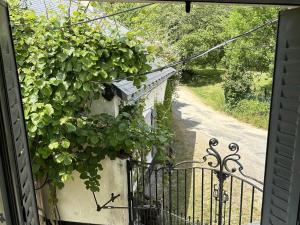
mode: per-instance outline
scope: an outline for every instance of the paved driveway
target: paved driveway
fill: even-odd
[[[218,139],[220,143],[218,149],[223,156],[229,153],[228,144],[233,142],[237,143],[240,147],[241,162],[244,167],[244,171],[249,175],[259,180],[263,181],[266,150],[267,136],[267,130],[258,129],[252,126],[239,121],[222,113],[214,111],[213,109],[202,103],[199,97],[186,87],[180,86],[177,91],[177,96],[173,104],[174,124],[176,136],[175,144],[175,148],[177,156],[177,160],[200,160],[205,153],[205,149],[208,147],[208,142],[210,138],[214,137]]]

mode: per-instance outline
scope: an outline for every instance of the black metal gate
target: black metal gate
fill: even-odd
[[[207,225],[240,225],[252,222],[260,221],[261,211],[263,183],[244,174],[243,167],[240,162],[239,147],[237,144],[233,143],[229,145],[230,154],[222,158],[215,148],[218,144],[217,139],[211,139],[205,155],[202,161],[186,161],[174,164],[167,161],[165,165],[155,164],[151,164],[132,160],[128,161],[128,172],[129,208],[130,225]]]

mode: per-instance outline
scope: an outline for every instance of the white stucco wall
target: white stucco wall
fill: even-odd
[[[74,179],[67,182],[62,190],[58,190],[57,194],[59,201],[57,205],[60,215],[62,221],[70,221],[80,223],[98,224],[105,225],[125,225],[129,224],[128,213],[128,209],[104,209],[98,213],[96,210],[96,205],[91,191],[86,190],[85,186],[78,173],[74,171],[73,176]],[[128,203],[127,177],[126,170],[126,160],[117,159],[113,160],[107,158],[101,162],[104,170],[100,172],[101,180],[100,192],[96,193],[95,194],[100,205],[104,203],[110,199],[111,193],[122,195],[109,205],[127,207]],[[91,103],[91,114],[95,115],[103,113],[107,113],[112,115],[117,116],[119,112],[120,98],[115,96],[112,101],[106,101],[103,97]],[[165,81],[145,96],[145,104],[144,117],[153,109],[156,102],[163,102],[167,81]],[[52,218],[47,206],[45,206],[45,211],[48,218]],[[150,152],[147,160],[152,161],[151,153]],[[44,204],[48,198],[44,196]]]
[[[147,117],[149,121],[146,120],[146,122],[150,125],[151,125],[151,121],[150,121],[148,116],[151,111],[154,110],[155,103],[162,103],[164,100],[165,93],[167,84],[167,80],[163,82],[149,93],[146,97],[145,100],[145,109],[143,113],[143,114],[146,119]],[[146,159],[147,163],[151,163],[153,159],[152,153],[150,152],[149,152],[146,157]]]
[[[156,102],[159,103],[163,102],[164,99],[167,82],[167,80],[163,82],[155,88],[149,93],[147,95],[145,99],[145,109],[144,113],[151,108],[153,108]]]
[[[57,196],[59,200],[57,206],[60,214],[61,220],[82,223],[108,225],[126,225],[129,223],[128,218],[128,209],[104,209],[98,213],[96,210],[96,204],[91,191],[86,190],[85,186],[78,173],[74,171],[73,175],[73,179],[68,181],[63,189],[57,191]],[[100,192],[96,193],[95,194],[99,204],[103,204],[110,199],[111,193],[122,195],[114,201],[111,205],[116,206],[128,206],[127,182],[126,165],[126,160],[117,159],[111,161],[108,157],[101,161],[104,170],[100,172],[101,179],[100,184],[101,182]],[[106,113],[117,116],[119,111],[120,98],[115,96],[112,101],[107,101],[102,97],[99,99],[92,102],[91,107],[91,115]],[[45,206],[45,211],[48,218],[53,218],[49,209],[46,203]],[[44,194],[43,201],[47,202],[47,194]]]
[[[105,113],[115,116],[117,116],[119,113],[120,98],[116,96],[110,101],[108,101],[101,96],[98,100],[94,100],[91,104],[90,108],[91,112],[91,115],[95,115]]]
[[[67,221],[74,221],[74,222],[109,225],[128,225],[128,209],[104,209],[99,212],[96,211],[96,204],[91,191],[86,190],[85,185],[79,177],[79,173],[74,173],[74,180],[69,180],[62,190],[58,191],[57,195],[59,200],[58,207],[62,220]],[[115,202],[108,205],[128,207],[127,190],[126,161],[118,159],[112,161],[107,158],[101,162],[104,169],[100,174],[101,176],[101,183],[100,192],[94,193],[100,206],[110,199],[111,193],[122,195],[114,201]]]

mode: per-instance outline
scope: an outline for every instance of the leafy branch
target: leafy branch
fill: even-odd
[[[91,116],[89,109],[89,102],[99,98],[104,88],[102,82],[109,82],[115,79],[120,79],[130,76],[136,86],[140,86],[146,76],[133,76],[149,71],[151,67],[147,63],[147,52],[141,42],[125,36],[107,36],[99,24],[82,24],[78,26],[66,26],[70,21],[75,22],[82,21],[85,16],[84,10],[75,12],[69,16],[66,10],[61,15],[53,14],[48,19],[43,16],[36,16],[34,12],[12,6],[11,18],[14,25],[13,34],[14,38],[26,120],[35,179],[40,180],[44,178],[46,174],[55,201],[55,188],[62,188],[65,182],[72,177],[73,171],[78,171],[87,188],[94,192],[100,190],[100,176],[98,172],[102,170],[101,161],[107,156],[113,159],[121,152],[125,152],[134,157],[141,158],[155,145],[161,150],[170,140],[169,132],[162,129],[153,130],[146,124],[142,115],[142,104],[130,107],[125,107],[116,118],[106,114]]]

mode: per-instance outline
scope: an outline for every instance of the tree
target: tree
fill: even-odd
[[[251,93],[251,89],[253,77],[252,71],[266,72],[271,75],[270,71],[272,67],[274,59],[275,35],[276,28],[274,25],[270,25],[263,28],[225,47],[224,65],[227,69],[227,72],[223,78],[224,83],[223,83],[226,105],[230,108],[235,106],[241,100],[246,98]],[[225,31],[224,35],[228,38],[236,36],[266,22],[275,19],[279,9],[272,7],[234,7],[225,22]]]
[[[224,96],[225,96],[226,106],[229,110],[237,105],[239,101],[240,101],[246,98],[249,94],[251,92],[252,78],[251,74],[242,67],[238,66],[233,66],[228,69],[228,71],[224,74],[223,78]]]
[[[246,70],[269,72],[274,60],[274,49],[276,41],[276,22],[272,25],[269,25],[239,40],[232,44],[225,47],[225,60],[224,64],[228,69],[233,64],[238,64]],[[257,26],[277,18],[278,8],[272,7],[234,7],[225,21],[224,28],[224,36],[228,38],[233,37],[249,30]],[[240,58],[240,62],[236,60]]]
[[[185,11],[184,5],[174,4],[167,4],[163,5],[159,4],[155,4],[139,10],[117,16],[116,19],[129,27],[130,31],[133,35],[139,36],[150,42],[159,46],[156,52],[157,53],[170,61],[186,58],[197,52],[205,50],[219,43],[222,37],[223,28],[222,23],[229,9],[220,6],[204,5],[193,5],[191,13],[187,14]],[[215,67],[219,63],[224,53],[222,50],[210,53],[208,56],[200,58],[193,63],[202,66],[211,66]],[[112,13],[136,6],[136,4],[130,3],[117,4],[102,3],[98,6],[108,13]]]

